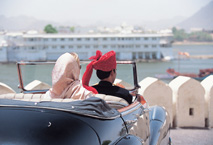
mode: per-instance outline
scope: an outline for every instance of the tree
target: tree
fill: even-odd
[[[177,28],[175,27],[174,28],[173,26],[172,31],[174,35],[177,31]]]
[[[181,29],[179,30],[174,27],[173,26],[172,31],[174,36],[174,40],[180,41],[184,41],[182,40],[187,39],[188,35],[187,37],[187,33],[185,33],[184,29]]]
[[[75,27],[73,25],[71,28],[70,26],[70,30],[73,34],[75,30]]]
[[[190,34],[189,35],[189,39],[188,37],[189,41],[205,41],[209,42],[213,40],[210,34],[209,34],[205,32],[194,32]]]
[[[172,31],[174,36],[174,40],[179,41],[187,40],[190,41],[206,42],[208,42],[213,41],[211,34],[210,34],[206,32],[201,31],[199,32],[186,33],[184,30],[185,29],[178,29],[174,27],[173,26]]]
[[[47,33],[57,33],[57,30],[50,24],[49,24],[45,26],[44,31]]]

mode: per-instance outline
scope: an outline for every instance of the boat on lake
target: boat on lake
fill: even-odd
[[[169,76],[174,78],[178,76],[185,76],[190,77],[197,80],[201,81],[210,75],[213,75],[213,68],[204,69],[200,69],[198,74],[192,73],[184,73],[176,72],[174,69],[170,68],[166,70],[166,71]]]

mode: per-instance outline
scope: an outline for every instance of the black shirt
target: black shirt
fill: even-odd
[[[132,103],[132,95],[129,94],[129,91],[123,88],[117,86],[113,86],[112,83],[105,81],[100,81],[98,85],[91,86],[93,87],[99,92],[97,93],[103,94],[116,96],[124,99],[130,104]]]

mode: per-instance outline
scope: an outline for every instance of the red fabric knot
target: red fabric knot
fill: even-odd
[[[99,50],[96,51],[96,56],[93,56],[88,59],[93,60],[97,60],[95,61],[99,60],[102,55],[102,52]]]

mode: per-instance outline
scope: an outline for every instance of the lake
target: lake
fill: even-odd
[[[166,62],[161,61],[153,62],[138,62],[137,64],[137,68],[138,80],[139,82],[145,78],[148,77],[155,77],[156,74],[166,74],[166,69],[170,68],[174,68],[177,71],[184,73],[199,73],[199,69],[212,68],[213,68],[213,59],[189,59],[181,55],[180,59],[174,59],[174,60]],[[19,84],[16,64],[0,64],[0,82],[7,84],[9,86],[17,92],[21,92],[20,91],[17,87],[18,83]],[[177,58],[178,58],[178,53],[179,51],[183,52],[187,52],[191,55],[213,55],[213,45],[173,45],[173,49],[174,55]],[[122,66],[120,71],[118,67],[118,74],[125,76],[128,68]],[[49,78],[49,83],[51,86],[51,70],[53,66],[51,66],[47,72],[45,68],[43,70],[44,75],[46,72],[49,75],[48,80]],[[28,81],[30,81],[26,79],[30,78],[30,75],[36,73],[35,71],[34,73],[34,68],[27,70],[28,73],[27,77],[29,78],[23,78]],[[133,78],[131,77],[126,76],[125,82]],[[166,83],[168,83],[172,80],[162,80]],[[92,83],[97,81],[98,80],[93,78]],[[85,69],[82,69],[81,72],[83,73]],[[80,78],[83,77],[81,73]],[[40,72],[37,73],[41,74]]]

